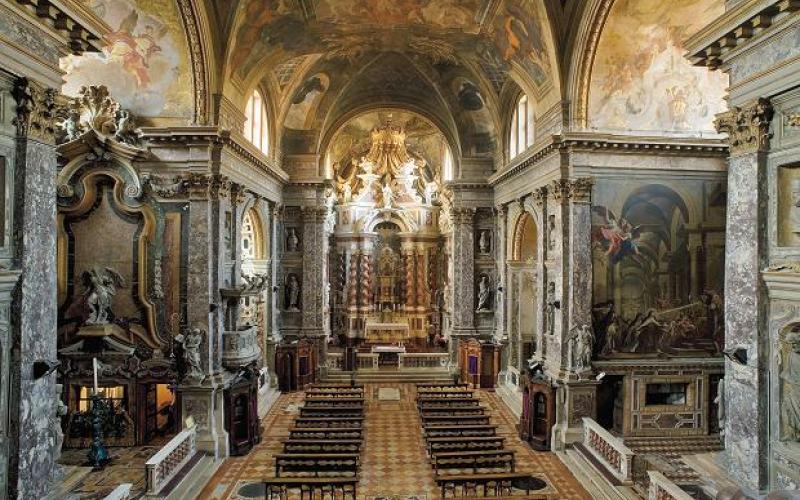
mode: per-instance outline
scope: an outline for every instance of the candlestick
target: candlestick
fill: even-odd
[[[93,359],[93,393],[96,394],[98,393],[98,364],[97,359],[95,356]]]

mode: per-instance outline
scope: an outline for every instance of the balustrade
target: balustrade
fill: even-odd
[[[623,483],[630,483],[632,479],[632,472],[633,452],[625,446],[621,439],[614,436],[592,419],[584,417],[583,422],[584,436],[583,445],[600,463],[604,465],[611,474]]]
[[[661,473],[657,471],[648,471],[650,486],[649,484],[648,500],[691,500],[694,498],[678,486]]]
[[[379,369],[379,355],[375,353],[357,353],[357,368],[360,370],[375,370]]]
[[[449,353],[399,353],[399,367],[407,369],[431,369],[446,368],[449,360]]]
[[[147,486],[147,495],[157,495],[169,482],[193,457],[197,453],[196,440],[196,428],[192,427],[179,433],[145,463]]]
[[[329,370],[336,370],[341,371],[343,368],[343,353],[335,353],[329,352],[327,355],[327,365]]]

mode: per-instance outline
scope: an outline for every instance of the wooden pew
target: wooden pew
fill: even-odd
[[[347,388],[343,388],[341,389],[310,389],[305,392],[305,396],[326,396],[345,395],[357,397],[363,397],[364,393],[363,389],[357,388],[353,389]]]
[[[477,407],[481,406],[479,399],[473,398],[466,398],[462,399],[447,399],[425,400],[417,403],[418,410],[421,410],[435,408],[462,408]]]
[[[469,451],[443,452],[437,453],[432,456],[432,464],[435,474],[439,475],[445,470],[450,470],[454,469],[458,470],[471,469],[473,474],[477,474],[480,469],[500,469],[486,472],[515,472],[515,459],[513,450],[486,450],[484,451]]]
[[[300,417],[295,420],[295,427],[300,428],[362,428],[364,417]]]
[[[334,418],[345,417],[361,417],[364,413],[363,407],[343,407],[321,408],[316,408],[300,407],[300,414],[301,418],[317,418],[330,417]]]
[[[508,496],[512,495],[512,483],[516,480],[523,480],[531,476],[530,474],[520,473],[498,473],[492,474],[450,475],[441,475],[436,477],[436,481],[441,490],[441,498],[460,497],[470,496],[476,498]],[[530,490],[526,490],[525,498],[529,500],[538,499],[546,499],[548,495],[532,496]]]
[[[455,416],[440,415],[432,416],[423,416],[422,417],[423,428],[438,426],[467,425],[489,425],[491,420],[489,415],[477,415]]]
[[[265,489],[265,500],[283,499],[296,496],[289,494],[293,490],[299,490],[300,498],[321,498],[326,494],[342,500],[356,500],[358,479],[354,478],[330,477],[320,478],[304,477],[290,478],[283,477],[279,478],[264,479]]]
[[[422,394],[416,397],[417,402],[424,401],[435,401],[445,399],[478,399],[473,396],[473,391],[461,391],[459,392],[445,392]]]
[[[298,453],[302,454],[319,453],[360,453],[363,442],[359,439],[291,439],[283,442],[283,454],[289,454]]]
[[[470,385],[466,383],[456,383],[448,382],[446,383],[417,383],[416,387],[418,391],[423,390],[434,390],[444,388],[466,388]]]
[[[420,413],[423,417],[440,415],[445,416],[457,416],[480,415],[484,415],[487,409],[483,407],[466,407],[464,408],[431,408],[421,409]]]
[[[468,451],[501,450],[505,448],[505,438],[498,436],[482,436],[454,437],[451,436],[447,437],[427,438],[428,452],[431,456],[436,453],[443,452]]]
[[[336,390],[341,389],[359,389],[363,390],[364,388],[363,384],[336,383],[318,383],[312,385],[308,390],[314,390],[319,389],[323,390],[334,389]]]
[[[288,473],[310,473],[317,477],[322,473],[356,476],[358,471],[360,459],[358,454],[346,453],[332,453],[330,454],[279,454],[275,455],[275,476],[280,477],[284,476]]]
[[[424,429],[426,438],[451,437],[497,436],[497,425],[453,425],[451,426],[431,427]]]
[[[324,408],[342,406],[359,406],[363,407],[364,403],[364,398],[355,398],[351,397],[345,398],[325,398],[306,398],[304,402],[304,407]]]
[[[289,439],[312,439],[335,440],[362,439],[362,428],[310,428],[294,428],[290,429]]]
[[[363,400],[363,394],[358,392],[342,392],[336,393],[330,392],[332,393],[305,393],[305,400],[327,400],[346,399],[350,399],[354,398]]]

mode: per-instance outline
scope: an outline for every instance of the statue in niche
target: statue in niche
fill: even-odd
[[[555,282],[549,282],[546,295],[546,302],[547,310],[546,308],[547,331],[549,335],[554,335],[555,317],[555,309],[559,307],[559,303],[555,299]]]
[[[95,266],[90,270],[84,272],[82,276],[85,289],[84,295],[86,304],[91,312],[86,322],[89,325],[99,325],[108,324],[113,298],[117,291],[117,288],[125,286],[125,282],[122,276],[112,268],[108,267],[102,268]]]
[[[478,285],[478,299],[477,312],[487,312],[491,311],[490,296],[490,284],[488,276],[484,275],[480,277]]]
[[[795,328],[787,333],[781,343],[781,354],[779,358],[780,379],[783,383],[781,394],[781,406],[783,422],[783,437],[793,441],[800,441],[800,331]]]
[[[550,215],[548,218],[548,227],[547,231],[548,239],[548,251],[550,252],[554,251],[556,243],[555,241],[556,237],[556,230],[555,215]]]
[[[299,244],[299,239],[296,232],[295,228],[289,228],[286,243],[288,253],[289,252],[297,252]]]
[[[202,369],[200,349],[203,339],[204,332],[199,328],[195,327],[190,329],[185,333],[176,336],[174,340],[182,346],[182,357],[185,369],[184,377],[184,381],[191,384],[201,382],[205,376]]]
[[[345,203],[349,203],[352,199],[352,188],[350,184],[345,184],[342,190],[343,194],[343,202]]]
[[[726,418],[724,378],[721,378],[718,383],[716,396],[713,402],[717,407],[717,411],[718,427],[720,436],[724,436],[725,430],[725,424]]]
[[[588,325],[582,325],[573,329],[570,335],[569,340],[572,357],[572,367],[576,373],[581,373],[591,367],[591,357],[593,348],[594,338],[591,329]]]
[[[480,233],[478,244],[479,248],[479,252],[482,254],[488,254],[490,249],[490,240],[489,231],[483,229]]]
[[[299,310],[300,284],[295,274],[290,274],[287,279],[286,292],[286,311],[296,312]]]

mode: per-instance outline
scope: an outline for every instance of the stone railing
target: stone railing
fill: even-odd
[[[633,452],[625,446],[622,440],[614,436],[592,419],[584,417],[583,422],[584,437],[582,445],[617,479],[621,482],[627,484],[632,483]]]
[[[123,483],[118,486],[107,495],[103,500],[128,500],[131,496],[132,483]]]
[[[648,471],[650,486],[649,484],[648,500],[691,500],[694,498],[658,471]]]
[[[145,463],[146,470],[147,494],[156,496],[169,482],[192,458],[197,453],[196,440],[196,428],[192,427],[179,433]]]
[[[446,369],[449,359],[449,353],[399,353],[399,367],[402,369]]]
[[[357,368],[360,370],[375,370],[379,369],[379,355],[375,353],[357,353]]]
[[[223,331],[223,343],[222,364],[227,368],[236,369],[247,365],[260,357],[260,350],[257,339],[257,326],[244,326],[234,330],[227,330]]]
[[[341,371],[343,368],[343,361],[344,357],[343,353],[338,353],[329,352],[327,355],[327,366],[329,370],[334,370]]]

